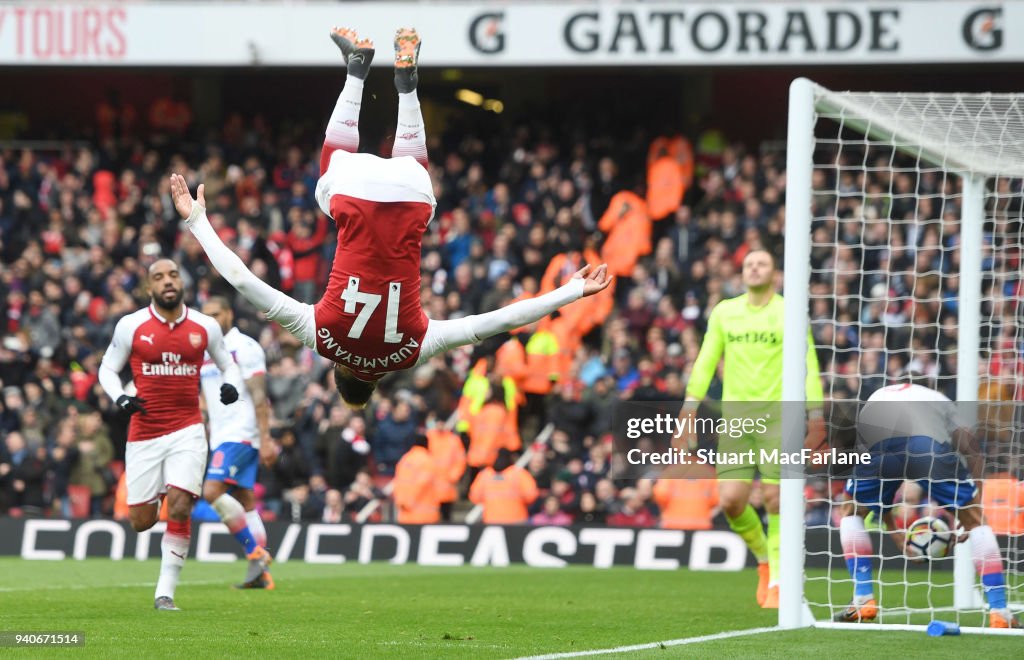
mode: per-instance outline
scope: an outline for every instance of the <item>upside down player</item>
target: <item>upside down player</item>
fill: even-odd
[[[349,74],[329,123],[321,156],[321,176],[316,189],[317,203],[336,222],[338,237],[336,254],[326,293],[316,305],[302,304],[262,282],[223,244],[208,221],[202,184],[193,200],[181,175],[171,175],[171,192],[176,207],[220,274],[251,302],[319,354],[335,362],[334,381],[343,400],[351,407],[364,407],[369,400],[379,379],[390,372],[411,368],[436,354],[531,323],[567,304],[605,289],[611,282],[605,265],[580,269],[568,283],[550,293],[491,312],[450,321],[429,320],[420,305],[420,261],[422,236],[434,214],[435,201],[429,174],[423,121],[416,92],[419,37],[414,30],[400,29],[395,38],[395,85],[399,95],[398,125],[391,160],[358,153],[358,120],[363,87],[374,53],[373,43],[346,29],[334,29],[330,35],[344,55]]]
[[[939,392],[911,382],[882,387],[869,397],[858,417],[858,436],[870,452],[872,460],[855,468],[854,477],[847,481],[846,492],[851,499],[843,503],[840,537],[848,569],[854,582],[854,596],[850,606],[834,615],[836,622],[870,622],[878,616],[878,606],[873,593],[872,542],[863,522],[868,512],[880,513],[897,547],[904,548],[907,535],[894,525],[891,509],[896,492],[906,479],[918,481],[928,498],[953,511],[971,540],[971,554],[990,608],[989,623],[992,628],[1024,628],[1008,607],[1000,547],[990,526],[983,524],[981,495],[975,481],[983,476],[983,459],[977,447],[977,439],[960,418],[952,401]]]
[[[211,318],[183,305],[184,289],[177,264],[168,259],[159,259],[148,269],[151,305],[119,319],[112,340],[102,359],[98,379],[105,392],[131,417],[126,448],[126,477],[131,526],[138,532],[150,529],[158,520],[160,504],[165,493],[168,504],[168,524],[161,541],[162,559],[154,606],[158,610],[177,610],[173,600],[179,576],[189,550],[191,510],[201,491],[207,455],[207,443],[199,406],[200,370],[207,350],[224,375],[218,396],[224,405],[238,400],[239,371],[224,345],[221,327]],[[129,363],[138,395],[127,395],[119,373]]]
[[[203,497],[214,509],[244,550],[249,561],[246,578],[237,588],[274,589],[274,582],[267,568],[272,559],[266,550],[266,532],[255,503],[253,492],[261,453],[270,448],[270,413],[265,384],[266,360],[265,353],[257,341],[241,333],[233,324],[234,318],[230,303],[223,297],[213,296],[203,306],[203,312],[215,320],[224,334],[224,343],[241,371],[242,384],[239,401],[229,408],[222,404],[215,388],[223,374],[215,363],[208,359],[201,369],[201,383],[209,420],[211,455],[203,488]]]

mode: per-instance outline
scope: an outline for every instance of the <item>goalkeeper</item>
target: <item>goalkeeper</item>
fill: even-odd
[[[722,402],[753,402],[747,405],[723,407],[722,417],[768,418],[767,432],[738,436],[720,434],[717,455],[741,457],[752,449],[754,461],[731,463],[716,461],[720,504],[732,529],[742,537],[759,562],[758,604],[765,608],[778,608],[779,534],[779,464],[761,464],[761,450],[781,450],[781,418],[779,403],[782,399],[783,335],[785,324],[783,298],[773,289],[776,270],[773,255],[760,248],[748,253],[743,261],[742,278],[748,293],[721,302],[712,310],[702,345],[689,380],[683,414],[691,419],[688,428],[693,429],[696,411],[707,392],[720,360],[724,360]],[[812,337],[808,331],[806,399],[813,404],[808,445],[816,449],[825,440],[825,426],[820,407],[823,396],[818,363]],[[766,535],[759,517],[749,502],[755,469],[760,473],[764,503],[768,516],[768,531]],[[696,441],[696,432],[690,432],[687,439],[692,448]]]

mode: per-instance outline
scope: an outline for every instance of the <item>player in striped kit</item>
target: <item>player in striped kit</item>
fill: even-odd
[[[211,318],[184,306],[184,288],[178,267],[171,259],[159,259],[149,268],[148,283],[152,304],[118,320],[111,343],[104,354],[98,374],[100,384],[119,408],[131,415],[126,450],[126,476],[131,525],[138,533],[155,526],[164,496],[168,504],[168,523],[161,542],[162,558],[154,605],[158,610],[178,610],[174,603],[175,589],[190,546],[190,518],[194,500],[200,495],[207,455],[207,443],[199,406],[200,372],[207,351],[224,375],[214,384],[221,404],[231,404],[238,400],[239,371],[224,345],[221,327]],[[122,383],[120,373],[129,364],[137,393],[129,394]]]
[[[896,545],[902,548],[907,543],[906,534],[895,525],[891,509],[896,492],[906,479],[918,481],[928,498],[953,511],[971,540],[972,557],[990,607],[989,623],[992,628],[1022,628],[1021,623],[1008,608],[1002,560],[997,540],[991,528],[983,522],[979,484],[984,466],[977,439],[960,417],[955,404],[943,394],[918,384],[908,382],[882,387],[869,397],[857,419],[858,435],[871,455],[871,462],[856,466],[853,477],[847,481],[846,492],[850,499],[843,504],[840,535],[847,566],[855,585],[851,606],[833,615],[836,622],[871,622],[878,616],[878,605],[873,592],[872,542],[863,522],[869,512],[880,514]]]
[[[238,588],[274,589],[274,581],[267,568],[272,560],[266,549],[266,532],[255,504],[253,489],[256,480],[261,450],[271,446],[269,437],[270,411],[265,385],[266,359],[263,349],[256,340],[241,333],[233,324],[234,318],[230,303],[223,297],[213,296],[203,305],[203,312],[215,320],[224,334],[224,343],[241,372],[242,384],[239,401],[229,408],[221,403],[217,389],[222,374],[216,363],[208,356],[201,370],[201,381],[209,422],[211,455],[203,488],[203,497],[214,509],[244,550],[249,561],[247,575]]]
[[[219,273],[252,303],[319,354],[335,362],[335,384],[344,401],[351,407],[364,407],[384,374],[419,365],[433,355],[535,322],[560,307],[605,289],[611,282],[605,265],[580,269],[562,288],[488,313],[452,320],[428,320],[420,302],[420,262],[422,237],[435,211],[433,187],[428,171],[424,125],[416,90],[420,38],[414,30],[400,29],[395,39],[395,85],[399,95],[398,127],[391,159],[355,152],[359,143],[358,121],[363,87],[374,53],[373,43],[346,29],[334,29],[330,35],[345,56],[348,72],[346,82],[329,122],[321,155],[321,176],[315,192],[319,207],[335,221],[338,233],[337,249],[326,291],[317,305],[302,304],[262,282],[223,244],[206,217],[204,189],[201,184],[193,200],[181,175],[171,175],[171,191],[175,206]]]

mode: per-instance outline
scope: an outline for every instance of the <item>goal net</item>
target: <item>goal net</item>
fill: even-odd
[[[1024,461],[1024,426],[1019,404],[1024,398],[1024,248],[1022,244],[1024,160],[1024,95],[832,92],[801,78],[792,85],[789,123],[785,292],[787,311],[786,337],[806,337],[808,322],[818,353],[826,401],[864,402],[878,388],[905,380],[907,374],[962,405],[961,414],[983,442],[985,493],[981,506],[999,541],[1010,608],[1019,612],[1024,606]],[[846,474],[837,469],[827,475],[783,481],[783,558],[781,626],[831,626],[834,614],[848,607],[855,590],[838,535]],[[954,557],[911,563],[889,538],[887,526],[874,514],[865,521],[871,544],[871,582],[880,613],[874,625],[907,628],[927,625],[931,620],[955,621],[965,629],[989,631],[986,605],[967,543],[956,545]],[[903,528],[924,515],[944,518],[955,528],[954,519],[915,480],[891,479],[882,490],[893,490],[893,526]],[[785,346],[784,399],[802,399],[800,343]],[[785,534],[803,529],[796,541]]]

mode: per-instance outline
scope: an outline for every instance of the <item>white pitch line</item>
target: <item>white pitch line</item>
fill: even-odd
[[[758,628],[724,632],[701,636],[619,647],[547,654],[523,657],[515,660],[558,660],[564,658],[570,658],[630,652],[693,644],[766,633],[779,631],[779,627],[763,627]]]
[[[118,588],[137,588],[151,586],[155,585],[155,581],[147,582],[108,584],[72,585],[51,585],[28,587],[0,587],[0,593],[13,592],[31,592],[49,590],[80,590],[95,589]],[[225,580],[187,581],[178,582],[179,586],[193,586],[223,584],[227,584]]]

